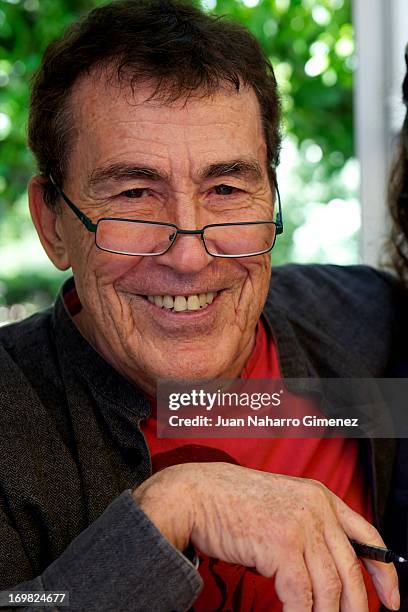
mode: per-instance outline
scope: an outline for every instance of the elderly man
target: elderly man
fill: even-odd
[[[0,332],[2,458],[0,472],[0,585],[3,590],[29,591],[68,592],[72,608],[87,610],[185,610],[194,604],[196,610],[277,610],[320,610],[365,611],[379,609],[379,600],[394,610],[400,605],[395,567],[366,560],[373,584],[357,559],[348,538],[379,545],[384,543],[370,521],[380,521],[387,500],[384,486],[392,466],[373,446],[358,445],[357,440],[255,440],[243,445],[224,439],[201,445],[156,440],[152,412],[158,378],[187,380],[247,377],[380,376],[388,358],[391,322],[388,279],[365,268],[288,267],[276,273],[270,290],[270,251],[282,226],[282,216],[275,209],[275,171],[279,149],[279,105],[273,72],[252,36],[241,27],[172,1],[147,0],[117,3],[95,10],[48,49],[34,83],[28,136],[40,170],[29,186],[30,211],[44,249],[58,269],[73,269],[73,278],[63,288],[54,308]],[[199,551],[201,578],[186,552],[190,543]]]

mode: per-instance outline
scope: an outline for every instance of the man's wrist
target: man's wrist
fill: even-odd
[[[132,490],[132,497],[141,509],[156,527],[170,542],[174,546],[182,552],[188,549],[193,524],[190,497],[177,470],[178,466],[172,466],[156,474]]]

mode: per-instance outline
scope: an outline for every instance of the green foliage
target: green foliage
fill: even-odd
[[[39,272],[31,272],[29,273],[21,272],[13,279],[13,283],[0,281],[0,306],[4,304],[17,304],[29,301],[39,306],[47,306],[50,302],[50,296],[56,295],[66,276],[47,274]],[[27,292],[27,288],[30,288],[30,293]]]
[[[286,131],[295,135],[300,143],[305,140],[312,140],[320,146],[323,152],[323,158],[320,167],[324,168],[326,176],[332,174],[353,153],[352,130],[352,102],[353,36],[349,0],[261,0],[254,9],[234,0],[219,0],[214,12],[227,15],[246,25],[260,42],[274,68],[282,95]]]
[[[305,185],[313,181],[326,182],[334,175],[353,154],[352,127],[352,93],[353,47],[350,0],[259,0],[201,0],[206,10],[238,20],[249,28],[257,38],[273,64],[281,91],[284,114],[284,131],[296,139],[304,163],[299,170],[299,177]],[[29,80],[39,63],[46,45],[60,34],[67,25],[93,7],[103,3],[99,0],[0,0],[0,239],[2,245],[8,239],[18,240],[28,224],[26,211],[22,211],[21,203],[29,176],[34,172],[34,163],[26,144],[27,111],[29,96]],[[285,235],[273,257],[279,261],[287,259],[290,249],[291,234],[301,215],[295,210],[300,202],[293,201],[291,215],[286,215]],[[37,277],[29,274],[27,292],[18,293],[19,298],[30,299],[36,290]],[[8,286],[14,282],[19,285],[18,281],[7,280]],[[11,289],[11,294],[16,299],[17,293]],[[317,151],[318,155],[315,160],[312,153]]]
[[[29,85],[31,76],[38,67],[43,53],[47,45],[61,34],[65,27],[89,9],[102,2],[87,0],[16,0],[8,1],[0,0],[0,185],[0,216],[9,213],[16,201],[25,190],[28,178],[34,171],[34,162],[26,144],[27,112],[29,97]]]

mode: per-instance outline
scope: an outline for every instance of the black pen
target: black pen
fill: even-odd
[[[354,540],[350,539],[350,542],[357,556],[373,560],[375,560],[387,563],[393,562],[396,563],[401,563],[408,562],[408,560],[400,556],[395,552],[383,547],[371,546],[366,544],[360,543]]]

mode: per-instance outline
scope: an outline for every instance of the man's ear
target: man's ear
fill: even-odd
[[[56,267],[61,270],[65,270],[69,268],[71,264],[66,242],[63,238],[62,214],[51,209],[44,200],[44,185],[47,179],[40,176],[35,176],[31,178],[28,187],[28,198],[31,217],[37,231],[41,243],[49,258]]]

